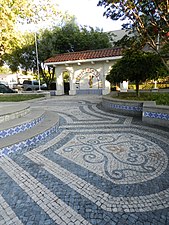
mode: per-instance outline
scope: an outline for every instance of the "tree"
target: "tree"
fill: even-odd
[[[16,46],[11,53],[7,54],[4,55],[4,59],[7,65],[8,65],[12,72],[16,72],[21,68],[27,73],[28,70],[32,69],[35,71],[36,67],[36,63],[35,44],[34,33],[29,34],[27,33],[22,37],[24,41],[22,42],[21,46]]]
[[[0,60],[1,66],[3,63],[3,57],[5,53],[10,53],[17,48],[21,47],[23,41],[21,33],[18,32],[17,27],[21,25],[22,23],[25,27],[28,23],[29,24],[35,29],[36,25],[39,24],[47,24],[43,22],[47,20],[49,21],[50,19],[50,24],[55,25],[56,23],[51,22],[56,20],[58,17],[62,17],[61,13],[58,9],[58,5],[51,0],[44,1],[42,0],[1,0],[0,7]]]
[[[130,49],[125,52],[123,56],[117,63],[113,65],[111,70],[109,74],[106,79],[111,83],[121,82],[125,80],[132,81],[130,82],[135,82],[136,86],[136,92],[138,96],[139,94],[139,83],[144,82],[148,79],[155,79],[159,76],[160,72],[164,71],[165,73],[165,68],[159,56],[158,55],[153,53],[140,51],[141,50],[134,51]]]
[[[48,58],[58,53],[74,52],[79,51],[94,49],[108,48],[112,46],[110,42],[107,34],[98,29],[94,29],[91,27],[82,26],[78,26],[73,19],[73,20],[65,24],[64,26],[60,27],[55,27],[52,31],[46,30],[40,34],[42,35],[39,38],[39,58],[42,66],[44,65],[44,61]],[[53,81],[54,77],[54,69],[56,68],[52,68],[48,66],[48,69],[47,74],[44,69],[40,68],[41,74],[45,82],[50,86],[50,83]]]
[[[126,0],[127,1],[121,0],[119,1],[115,0],[111,1],[107,0],[100,0],[98,3],[99,6],[104,6],[106,9],[104,15],[111,18],[113,20],[121,20],[125,21],[122,28],[126,29],[133,30],[133,32],[138,34],[143,47],[147,42],[155,52],[161,56],[159,49],[157,46],[157,37],[160,37],[160,42],[163,46],[168,43],[168,38],[169,16],[169,4],[168,0],[149,0],[151,1],[143,0],[132,0],[134,1]],[[169,71],[169,68],[166,63],[164,59],[161,57],[165,66]]]
[[[10,52],[11,49],[19,43],[18,40],[18,35],[15,29],[15,27],[18,17],[23,18],[30,15],[29,8],[29,1],[25,0],[17,0],[13,1],[7,0],[1,0],[0,7],[0,60],[2,64],[2,57],[4,53],[9,52]]]
[[[42,31],[39,37],[39,48],[43,48],[43,45],[49,45],[49,56],[48,54],[46,58],[52,56],[57,53],[75,52],[78,51],[94,49],[108,48],[112,46],[109,40],[108,34],[107,34],[101,30],[90,27],[83,26],[79,26],[74,22],[76,21],[70,21],[63,26],[61,27],[56,27],[52,30],[48,30]]]
[[[62,27],[57,26],[53,29],[49,30],[49,29],[42,30],[37,33],[38,52],[39,58],[39,69],[41,77],[46,84],[50,87],[50,83],[54,80],[55,72],[53,67],[44,68],[44,64],[45,60],[49,58],[58,53],[63,53],[67,52],[87,50],[92,49],[96,49],[107,48],[111,47],[111,43],[109,41],[108,35],[98,29],[94,30],[93,28],[89,27],[79,27],[74,21],[70,21],[70,22],[66,24]],[[9,64],[11,69],[15,71],[19,69],[19,67],[25,70],[31,70],[36,68],[35,40],[33,34],[26,34],[24,39],[26,40],[22,47],[15,48],[15,49],[11,54],[7,54],[5,60]]]

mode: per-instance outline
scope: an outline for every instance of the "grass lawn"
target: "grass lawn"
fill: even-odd
[[[112,96],[112,97],[121,99],[130,100],[148,101],[156,101],[156,104],[159,105],[168,105],[169,107],[169,93],[149,93],[151,92],[143,93],[141,92],[139,97],[136,96],[136,93],[129,93],[131,92],[124,93],[120,92],[122,93],[118,93],[118,96]],[[4,94],[0,95],[0,102],[16,102],[29,100],[38,98],[45,97],[45,95],[43,94],[21,94],[3,95]]]
[[[159,105],[168,105],[169,107],[169,93],[152,93],[146,92],[148,93],[143,93],[141,92],[139,97],[136,96],[136,93],[132,93],[126,92],[128,93],[119,93],[117,97],[113,96],[111,97],[116,98],[128,100],[132,100],[147,101],[156,101],[156,104]]]
[[[2,94],[1,96],[0,94],[0,102],[16,102],[29,100],[38,98],[45,97],[45,95],[43,94],[14,94],[6,95]]]

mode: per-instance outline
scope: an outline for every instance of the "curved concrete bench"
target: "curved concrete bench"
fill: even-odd
[[[135,101],[131,101],[118,99],[111,97],[107,96],[103,96],[105,97],[102,97],[102,106],[107,109],[114,112],[119,113],[121,113],[130,116],[135,116],[140,117],[142,116],[143,104],[145,102]]]
[[[143,120],[141,121],[154,125],[158,125],[163,126],[169,128],[169,106],[164,106],[156,105],[156,102],[154,101],[135,101],[123,100],[115,98],[109,96],[106,96],[102,97],[102,106],[106,109],[113,112],[120,113],[130,116],[134,116],[139,117]]]
[[[40,143],[52,134],[57,132],[59,127],[59,117],[55,112],[51,112],[47,111],[45,113],[43,122],[39,123],[35,126],[30,129],[24,131],[11,136],[6,137],[1,139],[0,144],[0,158],[5,157],[3,156],[8,155],[11,153],[17,152],[17,151],[22,149],[26,147],[29,147],[36,144]]]
[[[17,151],[33,145],[40,144],[44,140],[48,139],[53,134],[58,132],[59,126],[59,116],[54,112],[47,111],[36,109],[31,109],[28,103],[21,102],[19,103],[2,103],[0,106],[0,158],[4,157],[4,156]]]
[[[0,106],[0,123],[11,120],[22,117],[23,116],[29,113],[30,111],[30,105],[25,103],[1,103]]]
[[[169,106],[153,105],[149,104],[145,102],[143,106],[142,121],[150,124],[163,126],[169,128]]]
[[[30,129],[38,124],[38,123],[43,122],[44,118],[44,111],[36,109],[37,110],[33,109],[35,110],[30,110],[30,112],[22,117],[7,121],[0,123],[0,139],[1,141],[3,137],[4,138],[8,136],[14,135],[16,134],[24,131]]]

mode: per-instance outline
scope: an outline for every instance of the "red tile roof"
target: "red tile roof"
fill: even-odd
[[[60,54],[58,54],[46,60],[45,63],[58,62],[74,61],[77,60],[85,60],[89,59],[104,58],[109,57],[122,56],[122,48],[110,48],[108,49],[103,49],[93,50],[89,50],[77,52],[72,52]]]

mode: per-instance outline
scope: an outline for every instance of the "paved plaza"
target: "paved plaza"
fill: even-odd
[[[112,225],[169,225],[169,129],[165,128],[155,127],[144,124],[138,119],[118,114],[114,114],[103,109],[99,103],[101,102],[101,96],[56,96],[45,100],[41,100],[30,103],[32,108],[37,109],[41,109],[55,112],[60,118],[60,123],[57,133],[44,141],[39,145],[25,148],[0,159],[0,225]]]

